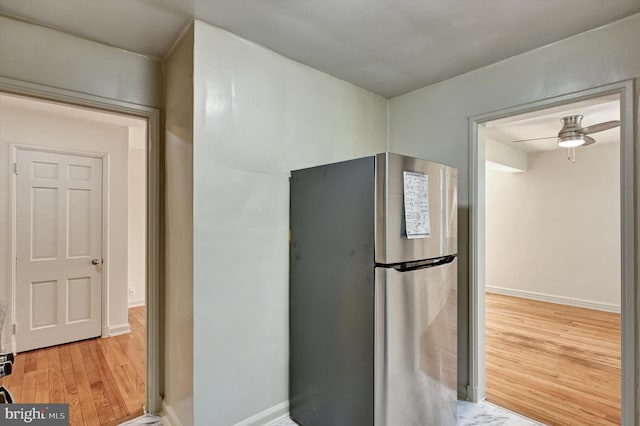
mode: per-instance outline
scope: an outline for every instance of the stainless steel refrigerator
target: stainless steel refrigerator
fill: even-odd
[[[290,411],[292,419],[303,426],[443,426],[456,425],[457,351],[457,170],[443,165],[389,153],[291,172],[290,188]]]

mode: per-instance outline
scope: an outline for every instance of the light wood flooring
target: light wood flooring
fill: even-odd
[[[116,425],[121,421],[142,415],[145,396],[145,307],[129,308],[129,320],[132,331],[130,334],[106,338],[91,339],[58,346],[20,353],[16,357],[11,375],[0,380],[1,384],[11,391],[15,403],[69,403],[70,426]]]
[[[619,314],[598,311],[487,293],[486,298],[486,375],[487,400],[498,405],[549,425],[619,425],[621,420],[621,323]]]

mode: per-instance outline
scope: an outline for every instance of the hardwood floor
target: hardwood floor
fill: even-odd
[[[116,425],[123,420],[142,415],[145,396],[145,307],[129,308],[129,320],[132,331],[130,334],[103,339],[99,338],[21,353],[16,356],[12,374],[0,380],[1,384],[11,391],[15,403],[69,403],[70,426]]]
[[[619,314],[598,311],[487,293],[486,298],[486,376],[487,400],[498,405],[549,425],[619,425],[621,420],[621,323]]]

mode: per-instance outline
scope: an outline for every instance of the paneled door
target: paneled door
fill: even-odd
[[[101,335],[102,227],[102,159],[40,151],[18,150],[16,170],[16,295],[16,347],[19,352],[95,337]]]

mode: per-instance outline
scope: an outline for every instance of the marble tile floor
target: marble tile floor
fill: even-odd
[[[485,401],[478,403],[473,403],[465,401],[458,401],[457,412],[458,417],[457,426],[544,426],[544,424]]]
[[[457,413],[458,417],[457,426],[544,426],[543,424],[510,411],[485,401],[476,404],[464,401],[458,401]],[[299,426],[295,422],[289,419],[285,419],[272,426]]]

